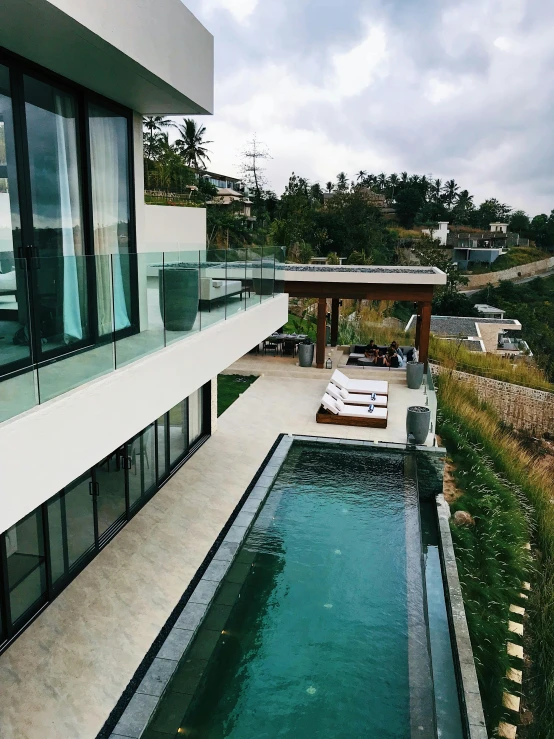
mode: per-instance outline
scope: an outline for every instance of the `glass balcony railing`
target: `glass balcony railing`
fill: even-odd
[[[257,247],[238,251],[213,249],[152,251],[146,253],[72,257],[41,257],[37,259],[14,259],[11,271],[0,272],[0,423],[51,399],[256,306],[282,292],[284,287],[284,252],[278,247]]]
[[[437,411],[437,406],[438,406],[436,390],[430,364],[429,363],[427,371],[425,383],[426,386],[427,402],[430,409],[431,419],[430,431],[434,434],[436,434]]]

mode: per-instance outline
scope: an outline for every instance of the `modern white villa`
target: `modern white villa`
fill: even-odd
[[[142,116],[213,113],[214,39],[180,0],[3,0],[0,10],[0,739],[147,739],[214,736],[202,727],[214,718],[213,694],[232,696],[244,673],[239,660],[263,642],[275,651],[273,684],[281,685],[280,658],[288,651],[288,709],[271,702],[281,694],[251,681],[242,693],[253,700],[233,718],[242,722],[239,736],[258,736],[260,724],[288,722],[287,737],[325,736],[346,706],[353,722],[350,736],[383,735],[381,727],[398,726],[396,736],[485,739],[486,733],[442,490],[443,453],[428,422],[419,443],[406,432],[407,410],[423,419],[436,418],[436,396],[427,366],[433,292],[447,277],[436,268],[286,266],[279,247],[247,248],[241,261],[229,261],[226,250],[207,249],[205,210],[144,205]],[[327,350],[326,313],[331,308],[331,345],[336,346],[341,299],[413,300],[417,383],[409,385],[404,367],[372,369],[364,347]],[[317,341],[314,367],[286,366],[284,375],[261,360],[258,383],[217,421],[217,375],[250,366],[251,351],[288,323],[288,297],[317,298]],[[225,625],[240,616],[249,592],[263,616],[245,615],[239,630]],[[278,616],[281,605],[288,618],[263,633],[256,631],[268,612]],[[224,686],[197,696],[197,688],[225,676],[230,665],[236,670]],[[307,469],[314,486],[304,500],[295,487]],[[325,412],[350,419],[352,427],[330,425]],[[279,608],[267,603],[286,577]],[[348,679],[327,680],[329,665]],[[320,677],[311,674],[315,643]],[[343,639],[343,624],[357,626],[349,639]],[[307,522],[306,532],[295,528],[296,515]],[[331,683],[345,694],[325,697]],[[302,731],[295,729],[298,716],[307,720]],[[300,507],[287,519],[288,502]],[[423,526],[419,504],[430,520]]]

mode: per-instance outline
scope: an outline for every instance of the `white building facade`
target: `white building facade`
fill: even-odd
[[[213,397],[216,375],[287,321],[287,305],[274,253],[252,255],[242,263],[228,266],[224,255],[207,251],[204,209],[144,206],[142,116],[151,114],[186,115],[213,112],[213,38],[179,0],[5,0],[0,7],[0,651],[4,651],[204,442],[214,430]]]

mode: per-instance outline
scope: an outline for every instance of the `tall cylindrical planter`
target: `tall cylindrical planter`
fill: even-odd
[[[299,344],[298,348],[299,366],[304,367],[311,367],[313,363],[315,344]]]
[[[421,406],[412,406],[407,409],[406,426],[408,441],[420,445],[424,445],[429,432],[431,416],[429,407]]]
[[[419,389],[423,381],[424,371],[424,364],[419,362],[407,362],[406,368],[407,372],[407,384],[408,388],[413,389]]]
[[[253,289],[256,294],[264,296],[273,294],[274,286],[274,282],[273,278],[256,278],[258,277],[252,279],[253,285]]]
[[[161,314],[164,318],[165,328],[170,331],[191,331],[197,317],[199,302],[199,274],[197,269],[174,267],[167,267],[159,271],[159,298]]]

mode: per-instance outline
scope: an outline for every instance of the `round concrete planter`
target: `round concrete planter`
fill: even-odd
[[[426,441],[430,426],[430,408],[422,406],[412,406],[407,409],[406,426],[408,441],[418,445],[423,445]]]
[[[264,296],[265,295],[272,295],[274,288],[274,282],[273,278],[253,278],[253,289],[256,294]]]
[[[199,289],[198,270],[189,268],[167,267],[159,271],[159,296],[160,308],[164,321],[165,328],[169,331],[191,331],[197,317],[199,301]]]
[[[314,344],[299,344],[298,348],[299,366],[304,367],[311,367],[313,363],[315,346]]]
[[[419,362],[415,362],[407,362],[406,369],[407,384],[408,388],[413,389],[419,389],[422,383],[424,374],[424,364]]]

